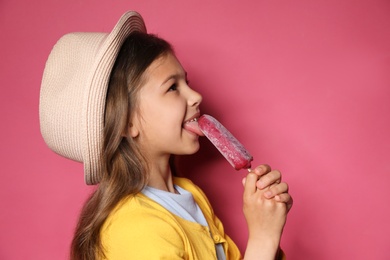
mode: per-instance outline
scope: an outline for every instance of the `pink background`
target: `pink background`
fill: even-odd
[[[1,125],[0,259],[67,259],[69,245],[80,208],[92,189],[83,183],[82,165],[59,157],[48,149],[40,136],[38,116],[39,89],[43,68],[51,47],[61,35],[71,31],[109,31],[123,12],[130,9],[137,10],[143,15],[149,30],[169,40],[176,48],[178,55],[189,74],[192,86],[204,95],[203,111],[216,117],[231,130],[253,154],[256,164],[266,163],[281,170],[295,200],[283,237],[282,246],[290,259],[390,259],[389,243],[390,123],[390,2],[386,0],[276,1],[170,1],[148,0],[136,1],[48,0],[24,1],[2,0],[0,4],[0,87]],[[202,150],[196,155],[182,160],[182,170],[206,191],[228,232],[243,250],[246,242],[246,226],[241,209],[241,179],[246,172],[235,172],[206,140],[202,140]]]

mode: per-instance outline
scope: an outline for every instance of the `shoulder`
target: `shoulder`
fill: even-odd
[[[124,256],[144,257],[153,258],[153,254],[159,254],[169,246],[176,252],[169,252],[175,255],[181,255],[183,246],[183,235],[181,230],[174,217],[162,207],[142,194],[138,194],[127,198],[120,202],[107,219],[102,229],[101,234],[102,242],[109,258],[120,259]],[[153,245],[154,250],[150,250],[151,245]]]
[[[131,229],[133,234],[139,230],[152,229],[157,225],[173,225],[175,222],[175,218],[167,210],[157,203],[142,194],[138,194],[136,195],[127,197],[120,202],[107,219],[105,224],[105,228],[109,230],[114,230],[118,227],[121,231],[125,228]]]

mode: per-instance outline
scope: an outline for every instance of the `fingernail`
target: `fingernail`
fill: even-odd
[[[272,192],[270,191],[266,191],[264,194],[265,197],[268,198],[272,197]]]

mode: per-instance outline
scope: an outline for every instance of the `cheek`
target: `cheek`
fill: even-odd
[[[186,107],[186,103],[178,98],[154,99],[143,99],[140,105],[141,121],[143,122],[144,128],[151,128],[163,131],[165,129],[172,131],[176,131],[173,129],[181,129],[184,118],[185,120]]]
[[[146,134],[150,138],[154,138],[160,134],[160,135],[164,133],[171,124],[169,114],[163,109],[156,109],[156,107],[152,106],[146,106],[141,110],[140,125],[140,129],[142,133]]]
[[[158,114],[159,108],[159,104],[153,100],[151,99],[145,99],[139,107],[140,109],[140,118],[143,122],[147,123],[155,121],[159,113]]]

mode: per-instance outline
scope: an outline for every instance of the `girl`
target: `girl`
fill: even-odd
[[[83,208],[71,247],[71,259],[241,259],[240,251],[225,233],[221,222],[215,215],[204,193],[188,179],[174,177],[173,155],[193,154],[199,150],[198,131],[192,127],[200,115],[199,106],[202,100],[202,96],[188,86],[187,74],[177,59],[168,42],[147,33],[142,19],[137,12],[126,12],[110,34],[96,33],[73,33],[63,36],[53,48],[46,65],[42,82],[40,106],[40,117],[42,134],[49,147],[61,155],[84,163],[85,181],[89,184],[100,183]],[[244,189],[243,208],[249,231],[249,237],[244,259],[283,259],[285,254],[278,248],[287,213],[292,204],[287,184],[282,182],[280,172],[271,170],[267,165],[261,165],[252,170],[243,181]]]

